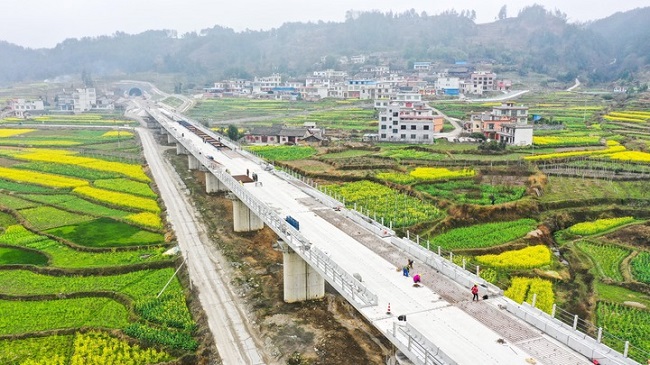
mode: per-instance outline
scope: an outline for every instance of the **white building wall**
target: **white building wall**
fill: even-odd
[[[87,88],[83,89],[77,89],[73,94],[73,98],[74,112],[77,113],[88,111],[92,109],[96,106],[97,102],[96,92],[94,88]]]
[[[525,146],[532,145],[533,141],[533,130],[532,126],[521,128],[522,127],[515,128],[514,135],[514,145]]]

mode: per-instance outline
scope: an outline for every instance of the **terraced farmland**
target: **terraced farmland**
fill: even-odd
[[[0,187],[0,284],[0,309],[4,314],[0,323],[0,364],[60,364],[117,363],[152,364],[183,358],[196,359],[200,339],[197,335],[197,324],[188,306],[188,294],[180,279],[172,276],[178,263],[175,256],[162,254],[172,246],[165,240],[157,197],[141,164],[131,164],[133,135],[122,134],[121,148],[111,157],[103,158],[86,154],[113,137],[102,131],[51,131],[30,130],[19,133],[0,133]],[[46,150],[30,147],[32,141],[47,141],[50,149]],[[76,149],[56,148],[52,146],[75,146]],[[169,281],[162,295],[157,296]]]

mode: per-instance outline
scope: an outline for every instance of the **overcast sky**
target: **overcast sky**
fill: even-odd
[[[462,10],[471,8],[477,12],[477,22],[482,23],[494,21],[501,7],[507,4],[508,16],[516,16],[520,8],[537,3],[549,10],[558,9],[567,14],[570,22],[600,19],[616,12],[650,6],[650,0],[458,0],[450,1],[428,0],[221,0],[2,0],[2,18],[0,22],[0,40],[32,48],[51,47],[68,38],[80,38],[86,36],[110,35],[118,31],[134,34],[151,29],[176,29],[179,34],[213,27],[219,25],[239,31],[247,29],[256,30],[278,27],[284,22],[331,21],[343,21],[347,10],[374,10],[400,12],[413,8],[419,13],[424,11],[431,15],[450,9]]]

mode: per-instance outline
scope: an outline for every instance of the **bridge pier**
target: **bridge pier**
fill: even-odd
[[[176,143],[176,151],[177,155],[183,154],[187,154],[190,152],[180,143]]]
[[[235,198],[233,201],[233,223],[235,232],[247,232],[259,230],[264,227],[264,222],[239,199]]]
[[[211,193],[215,192],[228,191],[228,188],[214,175],[211,172],[207,171],[205,172],[206,184],[206,193]]]
[[[325,291],[324,278],[294,251],[284,244],[283,255],[283,271],[284,301],[290,303],[308,300],[319,299],[324,297]],[[279,244],[283,246],[280,241]]]
[[[172,144],[177,142],[173,135],[169,133],[165,133],[167,134],[167,142],[168,144]]]
[[[199,168],[199,160],[191,154],[188,154],[188,168],[191,170],[195,170]]]

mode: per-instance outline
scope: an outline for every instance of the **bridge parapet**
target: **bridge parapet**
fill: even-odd
[[[505,302],[505,309],[509,312],[540,330],[544,333],[562,343],[577,352],[588,358],[597,360],[599,364],[606,365],[638,365],[639,363],[614,350],[588,335],[570,326],[525,302],[520,305],[510,299],[505,297],[501,299]]]
[[[431,342],[428,340],[407,322],[393,322],[393,328],[388,330],[386,335],[410,360],[417,365],[457,365],[457,363]]]

